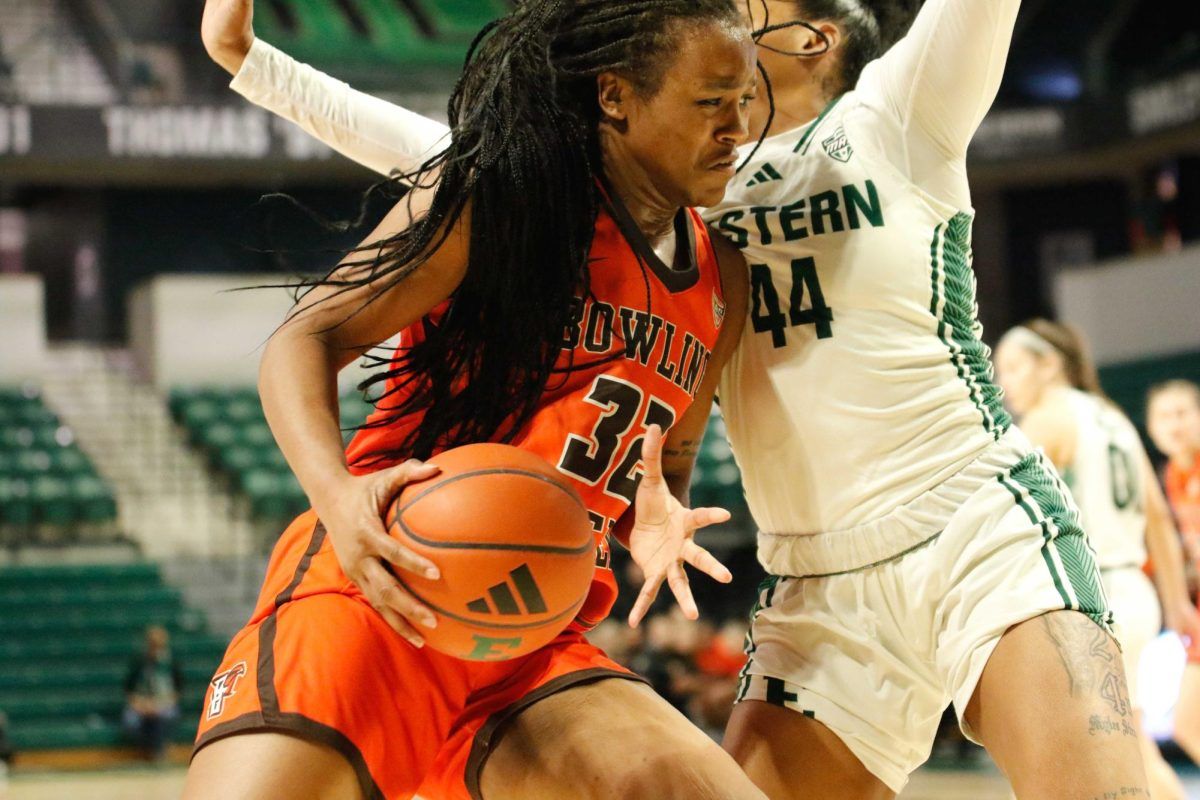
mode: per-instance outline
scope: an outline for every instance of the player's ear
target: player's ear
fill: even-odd
[[[627,79],[611,71],[606,71],[597,76],[598,99],[602,119],[614,123],[622,124],[627,122],[629,110],[628,105],[633,93],[633,86]]]
[[[804,34],[801,40],[801,45],[797,52],[801,55],[812,56],[833,52],[841,43],[841,29],[831,21],[812,22],[813,31],[805,27],[800,27]]]

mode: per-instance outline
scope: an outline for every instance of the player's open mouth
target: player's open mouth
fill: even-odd
[[[713,163],[709,168],[711,170],[730,173],[731,175],[735,170],[737,161],[736,156],[732,155],[730,157]]]

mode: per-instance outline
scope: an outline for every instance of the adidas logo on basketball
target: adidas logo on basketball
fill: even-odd
[[[509,572],[509,580],[501,582],[489,588],[486,596],[472,600],[467,603],[467,610],[477,614],[516,616],[524,614],[541,614],[547,611],[546,603],[527,564],[523,564]],[[517,596],[519,596],[525,610],[518,605]],[[512,593],[515,587],[516,596]],[[490,596],[491,604],[487,601]]]

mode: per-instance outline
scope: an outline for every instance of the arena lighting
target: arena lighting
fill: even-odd
[[[1139,697],[1136,702],[1143,710],[1143,724],[1147,732],[1159,742],[1172,739],[1175,708],[1186,663],[1186,648],[1178,635],[1172,632],[1165,632],[1144,648],[1139,667]]]
[[[1083,82],[1080,76],[1071,66],[1064,64],[1053,64],[1028,72],[1020,81],[1022,88],[1032,97],[1040,101],[1059,102],[1069,102],[1079,99],[1083,91]]]

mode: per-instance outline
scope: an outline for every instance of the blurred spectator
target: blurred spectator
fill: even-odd
[[[127,731],[148,758],[159,760],[164,758],[172,727],[179,714],[178,703],[182,688],[182,673],[179,665],[170,653],[168,632],[161,626],[153,626],[147,629],[145,637],[145,649],[132,660],[125,684],[127,704],[122,718]]]
[[[0,796],[3,796],[3,792],[7,788],[9,767],[14,757],[14,751],[8,736],[8,720],[6,715],[0,710]]]
[[[1155,169],[1146,179],[1132,231],[1132,241],[1135,252],[1178,252],[1182,246],[1179,213],[1180,206],[1179,173],[1177,165],[1169,164]]]
[[[1150,387],[1147,400],[1147,423],[1148,431],[1157,449],[1169,459],[1164,475],[1167,495],[1186,547],[1193,559],[1200,562],[1200,386],[1185,380],[1172,380]]]

